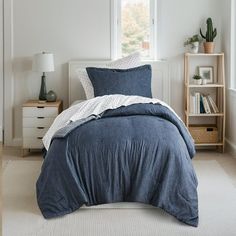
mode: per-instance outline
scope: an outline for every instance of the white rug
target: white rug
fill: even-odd
[[[138,236],[153,235],[162,236],[170,236],[174,235],[179,236],[236,236],[236,190],[226,174],[216,161],[195,161],[195,165],[199,181],[199,212],[200,218],[199,227],[195,228],[182,224],[173,217],[156,208],[116,209],[81,209],[69,215],[57,219],[45,220],[42,216],[37,206],[35,194],[35,183],[40,171],[41,162],[37,161],[10,161],[5,167],[3,174],[3,197],[4,201],[3,214],[3,236],[75,236],[79,235],[84,236]],[[132,205],[133,208],[138,205]]]

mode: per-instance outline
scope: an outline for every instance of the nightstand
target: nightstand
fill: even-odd
[[[40,104],[38,100],[31,100],[23,104],[22,109],[23,133],[23,137],[22,156],[24,156],[24,152],[27,148],[30,152],[30,149],[42,149],[43,147],[42,139],[58,114],[62,111],[63,107],[62,101],[59,100],[55,102],[49,102],[41,103]]]

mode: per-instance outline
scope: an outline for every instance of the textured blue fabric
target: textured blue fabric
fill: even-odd
[[[95,96],[100,96],[113,94],[134,95],[142,96],[147,97],[152,97],[151,88],[151,74],[152,74],[150,65],[146,65],[138,67],[124,70],[118,69],[110,69],[90,67],[86,68],[89,77],[93,86]]]
[[[97,117],[93,117],[89,120],[70,125],[56,134],[53,139],[43,164],[40,176],[37,182],[37,199],[40,210],[45,218],[50,218],[67,214],[79,209],[84,203],[88,206],[116,202],[139,202],[149,204],[161,208],[183,222],[192,226],[198,226],[198,209],[197,180],[191,159],[196,154],[192,139],[181,121],[168,109],[160,105],[146,104],[136,104],[129,106],[107,111]]]

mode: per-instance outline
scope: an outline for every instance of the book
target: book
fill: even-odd
[[[207,114],[211,114],[211,110],[208,102],[206,97],[204,95],[203,98],[203,103],[205,111]]]
[[[206,113],[209,114],[214,113],[218,113],[219,111],[219,110],[214,101],[210,95],[206,95],[206,96],[198,92],[194,92],[196,93],[190,94],[189,105],[189,107],[190,113],[195,114],[202,114]]]
[[[213,107],[211,102],[210,101],[209,97],[207,96],[206,96],[209,106],[212,112],[212,113],[216,113],[214,108]]]
[[[219,113],[219,110],[217,106],[216,105],[216,104],[210,95],[207,96],[207,97],[211,105],[212,109],[214,113]]]
[[[200,94],[200,113],[206,113],[203,102],[203,96],[204,95]]]
[[[191,94],[190,97],[190,105],[189,103],[190,107],[190,113],[195,114],[196,114],[196,99],[195,94]]]
[[[196,101],[195,100],[196,107],[196,114],[200,114],[200,93],[198,92],[195,93]]]

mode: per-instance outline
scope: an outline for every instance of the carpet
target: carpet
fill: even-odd
[[[216,161],[195,161],[194,164],[197,174],[199,182],[198,193],[199,191],[199,215],[200,219],[198,228],[194,228],[181,223],[171,216],[159,209],[137,204],[118,204],[114,206],[117,208],[108,209],[111,205],[105,205],[101,207],[91,208],[84,208],[77,211],[64,217],[49,220],[45,220],[42,216],[37,206],[35,194],[35,183],[40,172],[41,161],[29,161],[9,161],[5,167],[3,173],[3,236],[75,236],[79,235],[84,236],[143,236],[147,235],[170,236],[174,235],[179,236],[236,236],[236,189],[232,184],[228,176]]]

